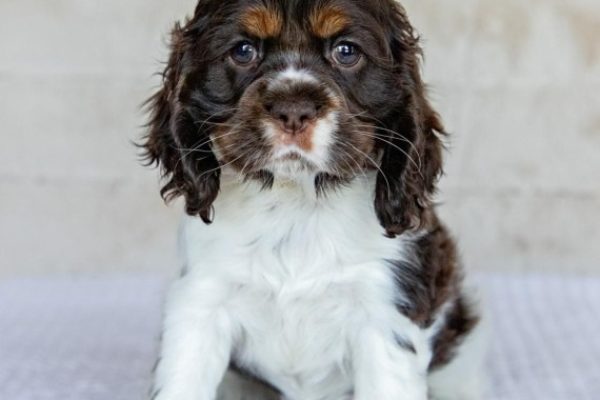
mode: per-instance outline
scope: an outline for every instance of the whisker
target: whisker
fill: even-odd
[[[222,110],[219,112],[212,114],[207,118],[201,122],[199,121],[195,121],[193,122],[197,124],[200,122],[199,131],[203,128],[205,123],[206,123],[211,120],[210,119],[218,117],[223,116],[231,112],[236,110],[238,108],[227,108],[229,109]]]
[[[182,162],[191,154],[198,152],[208,154],[213,152],[211,151],[199,149],[207,144],[212,143],[214,140],[228,136],[237,133],[233,130],[221,135],[216,137],[210,138],[195,146],[191,149],[182,150],[182,153],[177,162],[175,168]],[[205,157],[198,160],[199,161],[209,158]],[[226,148],[230,148],[227,145]]]
[[[360,127],[373,128],[379,130],[390,133],[396,138],[409,144],[416,154],[419,159],[419,163],[418,168],[420,172],[422,164],[421,156],[419,152],[414,143],[409,140],[403,135],[401,133],[388,128],[383,127],[384,123],[383,121],[370,115],[366,115],[366,111],[356,114],[350,114],[348,118],[356,118],[360,116],[364,116],[370,120],[378,123],[378,125],[374,125],[356,124]],[[406,156],[410,158],[410,156],[405,153]],[[374,133],[377,135],[377,132]],[[381,138],[380,136],[377,137]]]
[[[198,180],[205,176],[215,172],[219,170],[220,169],[226,168],[227,166],[231,165],[239,160],[249,154],[253,151],[253,149],[249,149],[244,152],[236,158],[230,161],[225,164],[219,165],[219,166],[208,171],[206,171],[197,177]]]
[[[359,172],[363,175],[362,176],[366,177],[366,172],[365,170],[351,154],[343,148],[339,149],[342,151],[342,155],[346,156],[348,156],[343,158],[344,162],[346,165],[350,170],[350,171],[353,175]],[[355,163],[357,169],[356,170],[350,165],[346,159],[347,158],[351,160]]]
[[[237,133],[236,128],[237,128],[242,125],[239,123],[234,125],[233,125],[229,131],[223,134],[215,136],[210,137],[202,142],[201,142],[197,144],[191,149],[183,150],[184,151],[190,151],[195,150],[206,145],[207,144],[214,142],[216,140],[224,138]]]
[[[239,175],[241,179],[244,179],[245,175],[245,170],[248,166],[250,163],[250,161],[256,161],[256,154],[253,158],[249,158],[244,165],[238,175]]]
[[[355,126],[361,127],[372,128],[376,130],[379,130],[390,133],[398,136],[393,136],[396,138],[402,141],[407,143],[412,147],[415,152],[419,152],[418,151],[415,145],[409,140],[400,133],[396,131],[386,128],[378,126],[366,125],[362,124],[358,124]],[[376,131],[375,133],[373,134],[378,135]]]
[[[388,195],[391,195],[391,186],[389,181],[385,173],[378,164],[378,163],[373,160],[370,156],[355,146],[348,142],[339,142],[350,146],[356,151],[360,153],[366,157],[372,164],[382,175],[386,182],[387,187],[388,191]]]
[[[408,153],[397,145],[390,141],[386,138],[376,133],[372,134],[376,139],[388,144],[403,153],[413,164],[418,170],[421,175],[422,162],[422,158],[415,145],[407,139],[403,137],[397,137],[397,138],[410,144],[416,155],[418,159],[418,163],[411,157],[409,153]],[[365,125],[356,125],[359,127],[369,127],[371,126]],[[390,132],[397,133],[397,132],[389,130]],[[380,128],[384,130],[386,128]]]

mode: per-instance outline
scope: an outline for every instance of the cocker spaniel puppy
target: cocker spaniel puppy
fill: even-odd
[[[180,233],[186,266],[168,294],[160,359],[156,368],[154,400],[275,399],[298,400],[475,400],[480,398],[475,328],[479,319],[462,288],[460,267],[454,243],[436,215],[432,199],[442,167],[443,126],[428,101],[420,72],[420,46],[403,8],[393,0],[200,0],[192,17],[172,30],[171,53],[160,90],[148,102],[151,113],[148,133],[142,144],[149,162],[160,163],[166,181],[161,193],[167,199],[183,196],[187,214]]]

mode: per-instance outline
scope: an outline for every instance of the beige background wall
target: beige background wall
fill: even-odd
[[[174,243],[179,207],[164,208],[157,194],[157,173],[139,167],[130,140],[140,135],[143,116],[137,107],[158,82],[152,74],[160,68],[159,61],[165,59],[164,39],[172,22],[193,9],[195,0],[152,1],[144,0],[0,0],[0,277],[37,273],[115,271],[174,271]],[[431,85],[431,95],[453,136],[441,197],[443,213],[460,240],[465,260],[473,268],[489,270],[559,270],[600,271],[600,3],[596,0],[404,0],[415,25],[423,35],[427,58],[425,74]]]

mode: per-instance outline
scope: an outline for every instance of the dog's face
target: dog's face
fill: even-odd
[[[209,223],[212,204],[218,194],[221,171],[226,167],[249,179],[260,179],[267,189],[275,179],[314,179],[316,190],[327,190],[328,185],[348,182],[369,169],[378,170],[375,207],[382,224],[391,236],[420,225],[441,166],[440,143],[434,132],[442,130],[435,114],[427,103],[419,71],[419,49],[417,40],[402,8],[392,0],[231,0],[200,0],[192,19],[173,30],[172,52],[164,77],[164,86],[150,101],[153,113],[145,148],[150,161],[160,161],[169,180],[162,193],[168,196],[185,195],[188,213],[199,215]]]
[[[219,161],[247,176],[287,175],[291,179],[318,174],[345,180],[361,172],[362,168],[375,167],[374,136],[374,121],[384,119],[400,106],[393,61],[385,34],[378,26],[375,7],[351,2],[257,2],[237,0],[224,7],[215,7],[210,19],[215,25],[204,35],[197,31],[195,51],[204,71],[195,71],[196,77],[181,88],[184,102],[193,106],[195,96],[212,104],[211,111],[201,106],[192,111],[197,120],[218,124],[210,133],[213,147]]]

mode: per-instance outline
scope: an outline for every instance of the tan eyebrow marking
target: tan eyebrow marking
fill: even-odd
[[[243,15],[241,18],[241,22],[248,33],[262,39],[278,36],[282,30],[283,26],[283,18],[280,12],[261,6],[249,8]]]
[[[347,27],[349,23],[349,21],[345,13],[337,6],[327,6],[329,7],[319,8],[314,11],[310,17],[310,23],[312,31],[315,35],[321,38],[329,38],[339,33]]]

